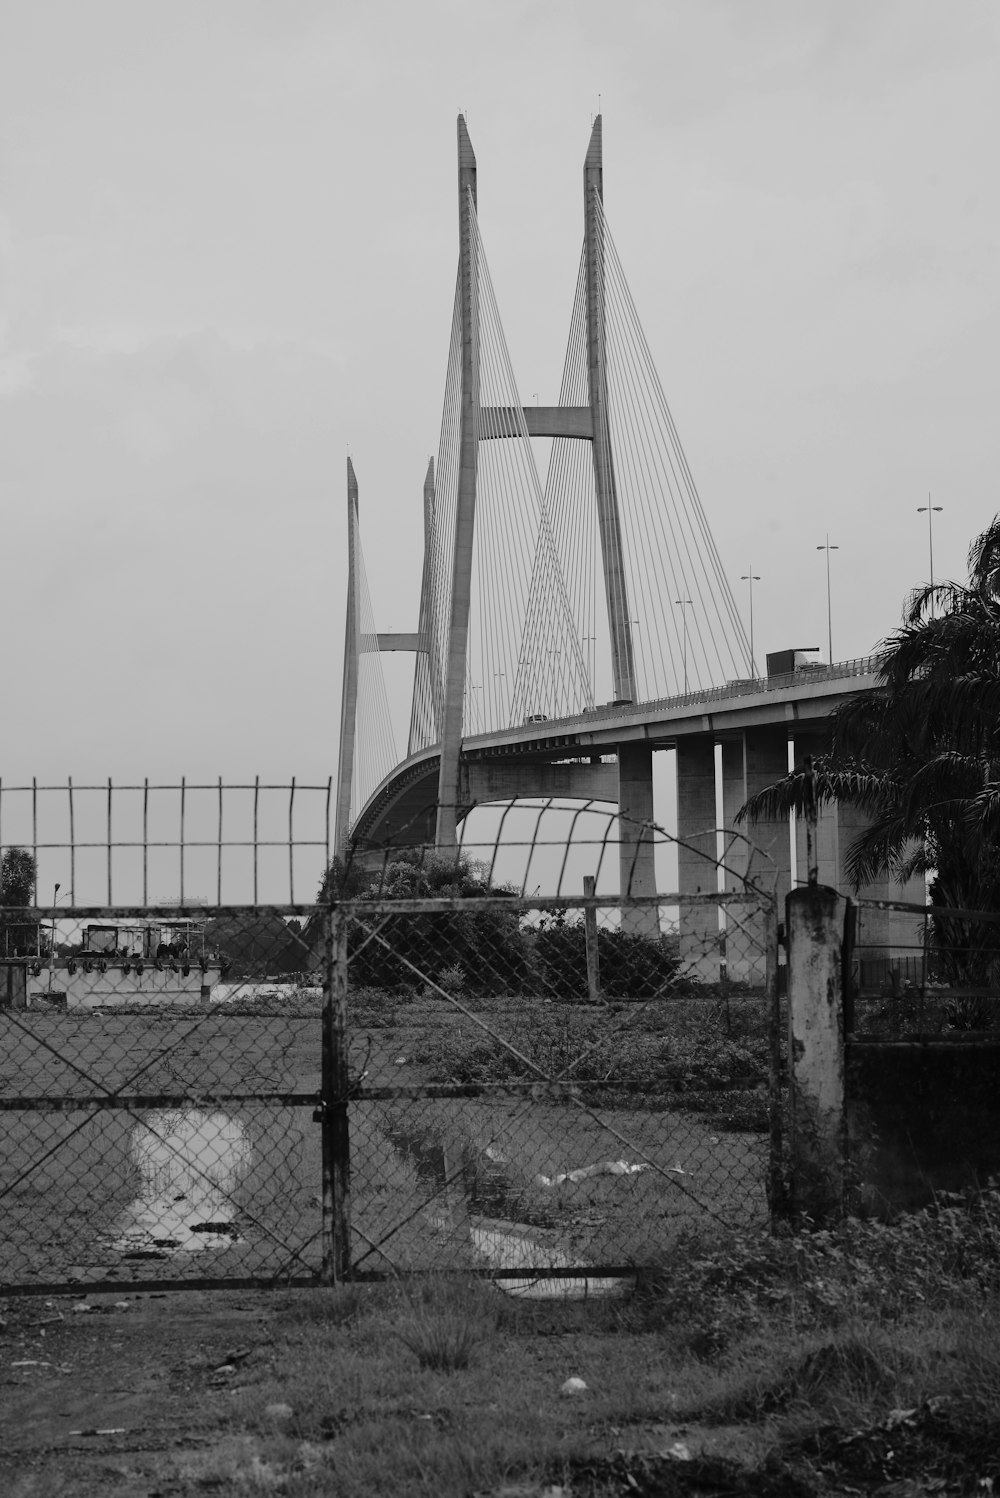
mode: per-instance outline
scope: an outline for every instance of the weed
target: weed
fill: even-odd
[[[499,1316],[497,1291],[474,1280],[440,1284],[432,1279],[407,1292],[407,1307],[394,1326],[395,1335],[414,1355],[422,1369],[449,1373],[467,1368],[477,1347],[497,1330]]]

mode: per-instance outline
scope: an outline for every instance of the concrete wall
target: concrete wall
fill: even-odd
[[[125,1007],[138,1004],[151,1006],[192,1005],[208,1001],[212,986],[220,981],[221,971],[218,964],[210,965],[205,972],[194,964],[186,977],[179,966],[176,972],[166,965],[161,972],[152,964],[144,964],[140,975],[132,964],[128,973],[123,972],[121,963],[108,965],[103,973],[97,964],[87,973],[78,962],[74,974],[64,965],[57,965],[52,973],[50,986],[48,969],[44,968],[38,977],[28,974],[28,1005],[48,1002],[50,996],[64,994],[67,1009]]]
[[[795,890],[787,900],[790,1128],[787,1207],[821,1222],[846,1208],[883,1216],[928,1205],[940,1193],[977,1190],[1000,1173],[1000,1037],[909,1042],[845,1039],[841,952],[845,902],[834,890],[820,886]]]
[[[883,1215],[927,1205],[938,1192],[959,1192],[984,1186],[989,1178],[1000,1175],[1000,1038],[987,1041],[952,1041],[906,1042],[850,1041],[846,1048],[846,1095],[848,1151],[856,1205],[865,1212]]]

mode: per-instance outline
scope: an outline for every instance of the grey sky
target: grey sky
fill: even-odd
[[[581,238],[581,166],[599,94],[605,122],[605,207],[732,586],[753,562],[757,650],[826,642],[824,532],[833,540],[834,654],[863,654],[897,622],[905,589],[927,575],[927,535],[915,507],[934,495],[936,573],[961,575],[968,541],[998,510],[1000,7],[990,1],[849,0],[478,3],[213,0],[8,0],[0,6],[0,484],[4,521],[2,590],[9,665],[1,774],[24,776],[328,776],[335,768],[344,603],[344,466],[349,447],[358,473],[369,580],[384,629],[416,626],[423,470],[437,443],[456,259],[455,114],[464,108],[478,159],[480,222],[523,399],[556,400]]]

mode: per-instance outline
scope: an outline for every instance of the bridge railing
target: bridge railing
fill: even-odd
[[[879,668],[880,656],[872,655],[826,666],[808,666],[793,672],[730,681],[722,686],[679,694],[646,702],[596,707],[587,717],[616,718],[633,714],[637,708],[668,709],[725,700],[735,697],[749,696],[783,690],[806,683],[819,683],[875,674]]]

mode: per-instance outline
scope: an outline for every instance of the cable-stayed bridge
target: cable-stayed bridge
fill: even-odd
[[[761,680],[647,343],[604,210],[601,116],[594,123],[583,169],[583,239],[557,405],[523,404],[490,275],[477,210],[477,165],[465,120],[458,117],[458,264],[439,444],[423,485],[424,549],[419,617],[413,634],[381,634],[374,619],[362,554],[357,478],[348,461],[349,587],[336,836],[340,850],[413,843],[455,846],[459,822],[473,805],[547,795],[616,803],[637,834],[621,833],[621,867],[634,893],[655,892],[652,853],[643,854],[641,826],[652,819],[652,754],[655,748],[677,747],[678,836],[714,841],[718,807],[728,823],[748,793],[786,773],[792,739],[815,748],[835,702],[875,680],[868,661]],[[412,650],[415,666],[407,752],[399,760],[381,667],[382,651]],[[794,848],[786,822],[761,834],[778,844],[778,887],[792,876]],[[535,440],[551,439],[544,482],[536,465]],[[834,836],[831,871],[839,874],[841,852]]]

